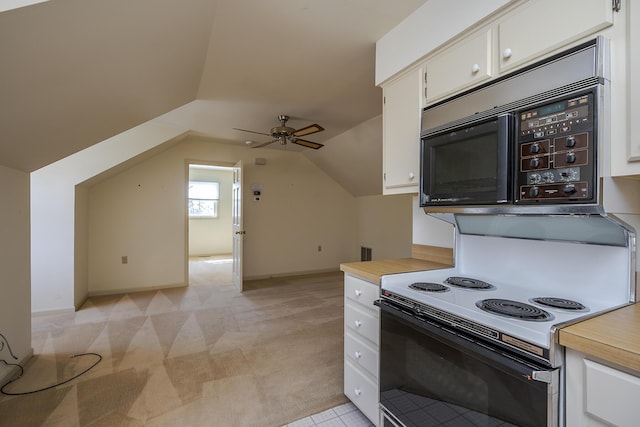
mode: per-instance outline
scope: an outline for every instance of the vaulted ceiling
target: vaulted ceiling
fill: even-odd
[[[283,113],[292,117],[288,125],[296,129],[316,122],[327,129],[307,139],[324,142],[381,113],[381,90],[374,86],[375,42],[427,0],[52,0],[0,13],[0,164],[20,170],[32,171],[157,117],[213,138],[219,138],[244,144],[247,139],[266,141],[268,137],[233,130],[239,128],[265,132],[277,124],[276,116]]]

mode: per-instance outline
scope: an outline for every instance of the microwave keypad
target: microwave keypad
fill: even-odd
[[[572,201],[590,200],[593,196],[593,181],[595,174],[594,154],[591,138],[593,133],[592,112],[592,95],[588,94],[571,99],[558,102],[520,113],[520,122],[518,144],[519,169],[518,173],[516,202],[556,201],[561,203]]]

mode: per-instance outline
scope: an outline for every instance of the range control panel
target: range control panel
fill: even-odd
[[[596,176],[596,149],[594,125],[594,92],[576,95],[533,108],[518,112],[517,145],[518,160],[516,178],[516,203],[589,203],[595,200],[594,188]]]

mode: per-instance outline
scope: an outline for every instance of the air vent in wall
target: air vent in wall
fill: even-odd
[[[361,249],[361,261],[371,261],[372,259],[372,250],[373,249],[362,246]]]

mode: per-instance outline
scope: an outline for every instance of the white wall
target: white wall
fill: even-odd
[[[442,247],[453,248],[454,242],[454,228],[452,224],[430,216],[425,213],[423,209],[419,207],[419,201],[418,196],[414,196],[412,201],[413,211],[413,225],[412,240],[414,244]]]
[[[30,281],[30,265],[29,260],[30,236],[29,221],[30,217],[29,196],[29,174],[24,172],[0,166],[0,219],[0,287],[2,291],[0,298],[0,333],[5,337],[18,360],[12,359],[7,344],[1,345],[0,358],[12,363],[23,362],[32,352],[31,346]],[[0,363],[0,384],[3,377],[9,373],[11,369]]]
[[[75,216],[74,239],[74,284],[74,306],[79,307],[84,301],[88,294],[88,250],[87,246],[88,196],[88,187],[79,185],[75,187]]]
[[[118,174],[93,185],[89,191],[88,247],[89,251],[89,293],[103,293],[184,284],[186,267],[185,249],[186,239],[186,163],[202,161],[232,164],[242,159],[245,166],[243,191],[245,240],[244,245],[244,277],[251,278],[319,271],[337,270],[340,263],[352,259],[352,254],[357,253],[356,230],[356,200],[332,179],[299,153],[268,149],[252,149],[190,137],[171,148]],[[252,184],[261,184],[263,189],[261,202],[254,202],[250,189]],[[254,165],[255,157],[266,158],[266,165]],[[128,265],[121,264],[123,254],[129,257]]]
[[[412,230],[412,195],[408,194],[400,194],[402,195],[372,196],[357,197],[358,215],[357,223],[358,233],[358,250],[352,261],[360,261],[360,246],[370,247],[372,251],[372,259],[406,258],[411,256]]]
[[[190,168],[189,179],[193,181],[219,182],[220,197],[218,203],[218,218],[197,218],[189,219],[188,250],[189,256],[204,256],[231,253],[233,244],[232,233],[232,192],[233,174],[232,170],[218,170]]]
[[[75,186],[124,162],[150,152],[159,146],[165,145],[184,134],[186,130],[158,124],[149,123],[137,127],[31,173],[31,260],[32,312],[67,310],[74,310],[76,301],[84,299],[85,295],[75,295],[76,264],[75,260],[76,232],[75,228],[76,196]]]

